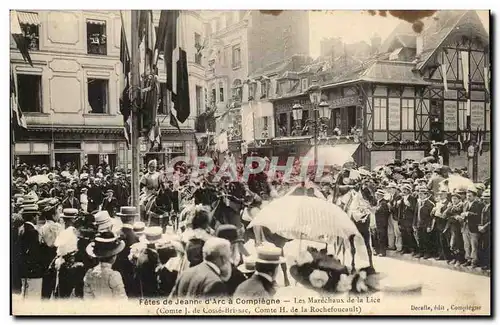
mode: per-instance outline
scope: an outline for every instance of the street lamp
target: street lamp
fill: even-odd
[[[310,100],[313,106],[314,122],[314,158],[313,156],[314,162],[314,166],[317,167],[317,159],[318,155],[317,151],[318,139],[318,127],[319,129],[318,112],[320,119],[327,119],[330,117],[330,113],[329,104],[325,101],[321,101],[321,88],[317,85],[317,81],[314,80],[310,86],[307,91],[309,95]]]

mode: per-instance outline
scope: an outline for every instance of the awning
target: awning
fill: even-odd
[[[106,23],[106,21],[105,20],[101,20],[87,19],[87,23],[91,24],[100,25],[105,25]]]
[[[37,13],[30,12],[26,12],[18,11],[17,14],[19,21],[20,24],[31,25],[36,25],[34,26],[40,25],[40,21]]]

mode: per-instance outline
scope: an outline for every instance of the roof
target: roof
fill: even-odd
[[[420,74],[414,71],[414,63],[409,62],[378,60],[369,68],[365,72],[361,77],[362,81],[367,81],[385,83],[409,84],[422,85],[430,84],[423,79]]]
[[[417,64],[417,69],[422,69],[434,53],[443,43],[449,35],[456,31],[457,32],[464,33],[464,29],[467,29],[475,33],[487,43],[489,43],[489,39],[488,34],[485,29],[476,12],[471,10],[466,11],[450,10],[440,11],[433,19],[426,21],[422,34],[423,40],[423,49]]]
[[[391,51],[391,47],[395,40],[400,41],[398,42],[404,41],[408,41],[408,36],[416,38],[416,35],[412,28],[412,24],[411,24],[403,20],[389,35],[382,44],[380,48],[380,52],[387,52]]]
[[[283,73],[286,71],[300,71],[305,65],[309,64],[313,61],[309,56],[301,55],[295,55],[286,59],[272,63],[271,63],[263,67],[258,69],[252,74],[250,78],[256,78],[260,77],[264,75],[268,76]]]
[[[38,26],[36,25],[40,25],[40,21],[37,13],[21,11],[17,11],[18,19],[20,24],[33,25]]]

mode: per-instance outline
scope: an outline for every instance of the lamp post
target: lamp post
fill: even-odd
[[[317,167],[318,147],[318,127],[319,129],[318,112],[320,116],[320,120],[329,118],[329,104],[325,101],[321,101],[321,88],[317,85],[317,81],[313,81],[311,86],[309,87],[307,91],[309,95],[311,102],[313,106],[314,122],[313,121],[314,127],[314,155],[313,159],[315,168]]]

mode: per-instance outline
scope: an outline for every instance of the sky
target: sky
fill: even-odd
[[[311,11],[309,16],[310,38],[310,53],[312,57],[317,57],[320,53],[320,43],[321,39],[329,37],[342,37],[346,43],[353,43],[364,40],[369,44],[371,36],[376,32],[384,40],[401,21],[398,19],[389,15],[386,17],[376,16],[372,16],[368,13],[363,11],[345,11],[337,10],[328,12],[316,11]],[[489,30],[489,15],[488,11],[477,11],[487,31]]]

